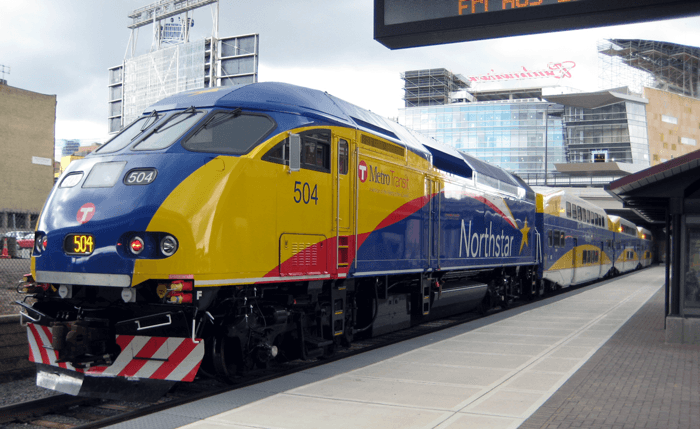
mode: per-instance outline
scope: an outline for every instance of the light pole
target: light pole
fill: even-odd
[[[545,124],[545,136],[544,143],[545,141],[544,172],[545,173],[544,180],[544,185],[546,186],[548,185],[548,181],[547,177],[548,173],[548,110],[553,105],[549,104],[546,107],[544,118]]]

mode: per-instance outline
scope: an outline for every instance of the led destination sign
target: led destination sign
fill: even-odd
[[[430,45],[577,29],[700,15],[700,1],[696,0],[374,0],[375,9],[374,26],[374,38],[391,49]]]
[[[434,19],[502,11],[512,9],[518,9],[572,2],[586,0],[384,0],[384,24],[387,25],[423,21]]]

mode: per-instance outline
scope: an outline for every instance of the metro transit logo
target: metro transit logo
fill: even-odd
[[[81,224],[84,224],[91,220],[94,215],[96,211],[96,206],[92,203],[86,203],[79,209],[76,216],[76,220]]]
[[[366,163],[363,159],[359,162],[358,171],[358,176],[360,180],[360,181],[364,183],[367,179],[368,175],[368,168]]]

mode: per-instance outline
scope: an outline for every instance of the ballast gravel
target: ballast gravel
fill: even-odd
[[[35,376],[24,378],[17,380],[0,383],[0,407],[4,406],[48,397],[60,394],[60,392],[57,392],[36,386],[36,380]]]

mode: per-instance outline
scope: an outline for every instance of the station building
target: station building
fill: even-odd
[[[494,163],[521,176],[528,184],[567,187],[600,187],[616,179],[696,150],[700,135],[700,95],[699,76],[700,48],[655,41],[613,39],[598,44],[602,80],[610,86],[603,90],[587,92],[561,86],[528,86],[482,89],[480,83],[519,80],[524,83],[533,78],[568,74],[571,63],[549,64],[546,70],[487,75],[467,78],[444,69],[416,70],[403,73],[405,107],[399,110],[399,123],[488,162]]]
[[[9,230],[30,230],[34,228],[40,211],[53,186],[53,169],[56,105],[57,100],[56,95],[46,95],[10,86],[3,82],[0,86],[0,162],[0,182],[2,189],[0,196],[0,234]]]

